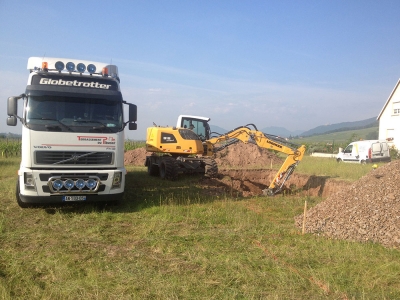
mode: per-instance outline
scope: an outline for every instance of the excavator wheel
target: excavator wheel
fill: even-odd
[[[148,173],[151,176],[158,176],[160,172],[159,167],[158,165],[152,164],[150,161],[147,167]]]
[[[212,178],[216,177],[218,173],[218,166],[215,160],[211,158],[208,158],[204,160],[205,168],[205,176]]]
[[[177,178],[178,172],[178,167],[175,159],[171,157],[163,157],[160,163],[159,170],[160,177],[163,179],[171,180],[175,180]]]

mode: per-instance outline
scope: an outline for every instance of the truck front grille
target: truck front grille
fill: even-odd
[[[35,155],[36,159],[36,164],[55,165],[111,165],[113,162],[113,152],[86,152],[64,151],[36,151]]]

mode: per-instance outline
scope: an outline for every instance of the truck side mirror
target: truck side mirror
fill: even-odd
[[[18,98],[14,97],[10,97],[8,98],[7,107],[7,112],[8,116],[13,116],[17,115],[18,110],[17,106],[17,102]],[[8,125],[8,120],[7,123]]]
[[[129,123],[129,130],[137,130],[137,124],[135,123]]]
[[[137,120],[137,106],[133,104],[129,104],[129,122],[136,122]]]
[[[16,126],[17,124],[17,118],[14,116],[9,116],[7,119],[7,125],[10,126]]]

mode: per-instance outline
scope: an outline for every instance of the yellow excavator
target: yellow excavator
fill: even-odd
[[[244,126],[238,127],[226,133],[222,134],[211,132],[209,124],[209,118],[197,116],[181,115],[178,119],[177,126],[169,127],[157,126],[155,123],[153,127],[147,128],[146,146],[146,150],[153,153],[146,157],[145,164],[151,176],[159,176],[164,179],[175,180],[180,173],[200,173],[210,177],[216,177],[218,173],[218,166],[213,157],[215,153],[238,142],[249,143],[255,144],[262,148],[278,151],[287,155],[286,159],[267,188],[263,190],[263,194],[272,196],[280,192],[294,170],[303,157],[306,149],[304,145],[299,146],[288,142],[284,139],[277,136],[266,134],[258,130],[254,124],[248,124]]]

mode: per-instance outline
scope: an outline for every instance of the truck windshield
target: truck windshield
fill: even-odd
[[[123,130],[123,122],[122,103],[120,102],[103,99],[83,98],[52,96],[30,96],[27,102],[25,119],[27,128],[37,131],[54,131],[77,132],[95,132],[114,133]]]

